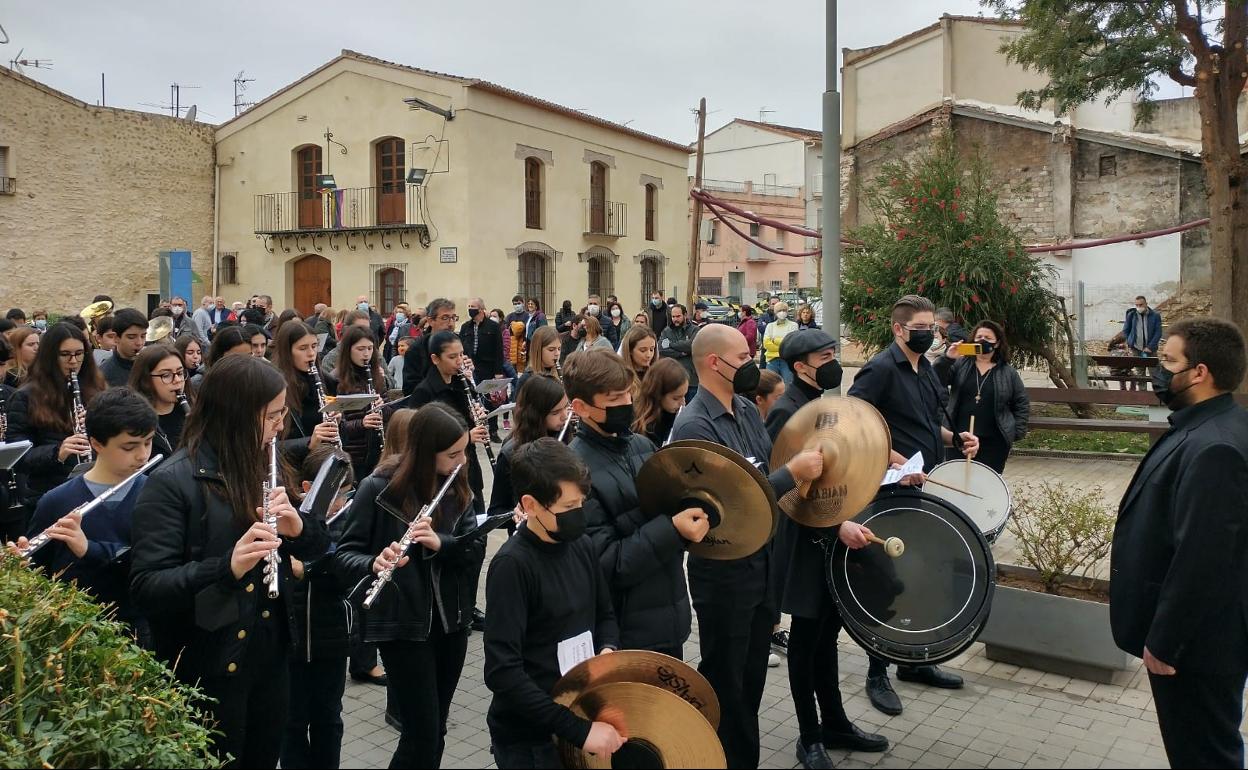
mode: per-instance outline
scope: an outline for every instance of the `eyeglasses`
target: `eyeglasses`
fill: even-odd
[[[909,331],[929,331],[933,330],[932,325],[919,324],[914,326],[903,326],[903,328]]]
[[[270,423],[281,424],[285,419],[289,413],[289,407],[283,407],[282,409],[276,412],[272,412],[265,415],[265,420]]]
[[[151,377],[160,379],[164,384],[171,384],[177,381],[184,381],[186,378],[186,373],[184,369],[179,369],[175,371],[170,371],[155,373],[151,373]]]
[[[68,361],[80,360],[84,358],[85,354],[85,351],[59,351],[58,355],[61,360]]]
[[[458,321],[460,316],[456,315],[448,315],[444,314],[436,317],[436,320],[443,321]]]

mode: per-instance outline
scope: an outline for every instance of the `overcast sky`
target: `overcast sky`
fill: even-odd
[[[258,101],[328,61],[345,48],[413,66],[489,80],[683,143],[695,137],[691,110],[701,95],[708,99],[710,130],[738,116],[757,120],[763,108],[769,121],[819,129],[824,78],[824,3],[814,0],[722,0],[710,3],[687,0],[627,0],[605,3],[582,0],[451,0],[439,4],[417,0],[219,0],[215,2],[170,2],[166,0],[0,0],[0,22],[11,41],[0,48],[3,64],[16,57],[51,59],[52,70],[25,68],[25,74],[92,104],[100,100],[100,74],[105,72],[107,105],[146,110],[170,103],[170,83],[201,87],[182,91],[181,105],[198,104],[200,120],[219,123],[233,116],[233,78],[241,70],[256,81],[247,84],[246,100]],[[841,1],[838,50],[881,44],[936,21],[942,13],[980,15],[978,0],[890,0],[886,3]]]

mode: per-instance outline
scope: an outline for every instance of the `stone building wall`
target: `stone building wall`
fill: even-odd
[[[8,147],[8,175],[16,180],[15,195],[0,195],[0,307],[47,308],[51,313],[77,312],[97,293],[109,293],[119,305],[145,308],[146,293],[159,290],[159,251],[189,248],[194,272],[203,280],[195,283],[195,294],[211,291],[213,258],[214,150],[213,126],[153,114],[92,106],[8,70],[0,69],[0,147]],[[198,297],[187,297],[192,308],[198,305]]]

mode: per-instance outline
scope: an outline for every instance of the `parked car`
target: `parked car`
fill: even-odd
[[[726,322],[739,310],[739,306],[735,306],[722,296],[710,295],[700,296],[696,299],[707,304],[707,317],[714,322]]]

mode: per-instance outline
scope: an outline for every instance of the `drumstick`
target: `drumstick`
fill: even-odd
[[[965,470],[965,477],[964,486],[969,487],[970,485],[971,458],[968,454],[966,457]],[[975,415],[971,415],[970,419],[968,432],[973,436],[975,432]]]
[[[870,542],[882,545],[887,555],[893,558],[899,558],[904,552],[904,543],[899,537],[890,537],[886,540],[872,534],[866,536]]]
[[[978,499],[983,499],[982,496],[975,494],[963,489],[944,483],[935,480],[930,478],[927,478],[925,483],[938,486]]]

